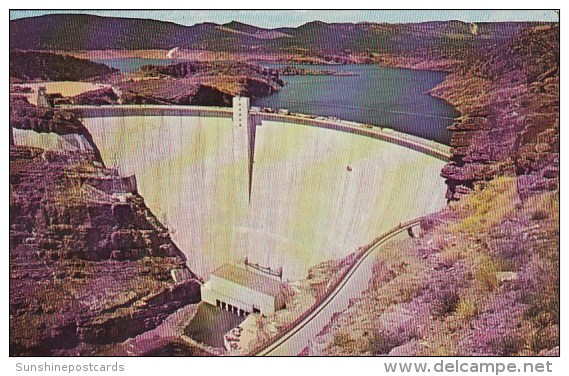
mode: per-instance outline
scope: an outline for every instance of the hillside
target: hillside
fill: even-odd
[[[215,24],[199,24],[189,28],[169,22],[139,19],[103,17],[87,15],[56,14],[52,15],[14,20],[10,23],[10,48],[31,49],[100,49],[115,48],[119,49],[170,48],[177,45],[196,42],[199,35],[215,30]]]
[[[40,149],[12,146],[10,152],[10,353],[14,356],[78,355],[94,355],[105,345],[121,342],[156,327],[171,313],[182,306],[199,301],[199,282],[192,273],[186,281],[175,283],[172,279],[170,270],[187,270],[184,264],[184,256],[171,240],[166,230],[146,207],[142,198],[136,193],[132,194],[122,203],[116,199],[116,191],[101,182],[119,179],[112,171],[97,166],[88,156],[61,152],[45,152]]]
[[[449,206],[421,223],[422,231],[420,237],[396,242],[382,249],[375,262],[374,272],[367,291],[334,319],[305,352],[314,355],[475,356],[554,355],[559,354],[559,209],[559,29],[555,27],[537,27],[525,30],[501,44],[485,49],[480,48],[477,55],[457,51],[448,65],[451,73],[433,93],[447,100],[459,109],[462,115],[452,127],[452,158],[441,174],[447,179]],[[391,61],[396,66],[442,63],[417,52]]]
[[[330,24],[316,21],[294,28],[266,29],[233,21],[223,25],[204,23],[188,26],[163,21],[70,14],[56,14],[10,21],[10,48],[45,50],[168,49],[175,47],[204,50],[233,52],[237,51],[258,53],[279,52],[342,54],[375,52],[380,53],[410,51],[414,49],[441,46],[452,48],[492,42],[510,37],[524,27],[535,25],[526,23],[480,23],[475,25],[458,21],[438,22],[429,22],[413,24],[339,23]]]

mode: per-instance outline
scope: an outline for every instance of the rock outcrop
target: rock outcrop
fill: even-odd
[[[164,66],[143,66],[134,78],[125,81],[119,84],[123,93],[122,103],[129,104],[163,104],[196,105],[230,106],[232,97],[237,96],[260,97],[267,96],[281,89],[284,83],[280,78],[277,70],[265,68],[257,65],[235,62],[209,62],[183,62]]]
[[[122,100],[122,104],[164,104],[187,105],[226,106],[230,106],[232,102],[232,95],[221,91],[210,85],[201,84],[192,79],[176,79],[172,80],[157,80],[133,82],[126,82],[123,87],[124,94]]]
[[[18,96],[10,96],[10,121],[9,125],[10,131],[10,144],[14,144],[13,135],[13,129],[30,130],[39,133],[53,133],[64,136],[69,135],[77,135],[83,137],[90,147],[97,161],[103,164],[99,149],[93,140],[92,136],[85,126],[77,119],[73,113],[59,109],[47,108],[38,107],[28,102],[26,98]]]
[[[53,132],[61,135],[74,134],[79,134],[83,135],[87,130],[76,118],[72,113],[58,109],[37,107],[29,103],[26,98],[17,96],[11,96],[10,101],[10,127],[25,130],[32,130],[39,133],[46,133]]]
[[[139,195],[111,170],[104,169],[88,155],[52,152],[13,145],[10,150],[10,331],[11,335],[10,354],[15,355],[51,355],[96,354],[99,346],[120,342],[155,327],[171,313],[182,306],[199,301],[199,279],[191,272],[188,279],[175,283],[170,271],[186,268],[184,255],[171,240],[169,234],[144,204],[144,200]]]
[[[119,104],[119,97],[115,91],[111,88],[101,88],[103,89],[94,90],[82,93],[78,95],[71,98],[71,103],[78,105],[114,105]]]
[[[509,41],[491,48],[479,58],[464,61],[436,88],[431,93],[448,101],[463,114],[451,127],[452,134],[451,143],[453,155],[451,161],[443,170],[442,175],[447,179],[449,200],[455,200],[471,190],[476,183],[488,181],[497,176],[512,174],[520,176],[520,188],[525,192],[558,189],[559,182],[559,27],[542,27],[526,29]]]
[[[104,168],[95,144],[94,152],[46,150],[10,144],[10,355],[50,355],[97,354],[101,348],[127,339],[154,328],[179,307],[200,301],[200,279],[187,269],[184,256],[171,239],[168,231],[145,206],[143,198],[137,193],[135,177],[120,177],[116,171]],[[10,127],[34,132],[84,136],[93,143],[89,132],[72,114],[61,110],[35,107],[22,98],[12,98],[10,104]],[[174,281],[172,275],[185,276]]]

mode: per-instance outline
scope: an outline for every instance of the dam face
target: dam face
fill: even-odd
[[[247,256],[250,261],[274,268],[282,267],[284,279],[304,279],[309,268],[323,261],[343,257],[369,242],[379,234],[401,222],[441,209],[445,204],[445,183],[439,175],[445,162],[398,145],[362,136],[327,129],[274,121],[264,121],[256,130],[250,199],[244,200],[243,160],[235,160],[233,126],[231,118],[172,116],[83,118],[107,166],[116,167],[124,175],[136,174],[138,189],[150,209],[172,232],[172,238],[187,256],[189,267],[204,277],[223,263],[238,261]]]

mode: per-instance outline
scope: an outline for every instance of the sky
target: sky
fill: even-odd
[[[36,16],[53,13],[85,13],[106,16],[137,18],[146,18],[173,22],[184,25],[193,25],[197,23],[210,22],[221,24],[233,21],[237,21],[265,28],[296,27],[308,22],[316,20],[326,22],[366,22],[408,23],[428,21],[451,20],[459,20],[467,22],[499,21],[558,21],[557,12],[550,10],[422,10],[364,10],[350,11],[284,10],[278,11],[274,10],[266,11],[238,10],[229,11],[215,10],[181,10],[175,11],[153,10],[92,11],[84,10],[73,11],[37,10],[10,10],[10,19]]]

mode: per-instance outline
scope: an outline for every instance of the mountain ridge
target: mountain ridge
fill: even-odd
[[[296,27],[264,28],[236,21],[221,24],[206,22],[187,26],[168,21],[119,17],[107,17],[83,14],[52,14],[10,20],[10,49],[53,50],[158,49],[169,49],[175,47],[220,51],[250,51],[265,52],[302,51],[315,52],[344,50],[386,52],[412,49],[421,46],[449,44],[458,45],[473,42],[490,42],[507,38],[523,28],[543,24],[534,22],[478,23],[474,29],[471,23],[456,20],[398,24],[365,22],[353,23],[327,23],[320,21],[312,21]]]

